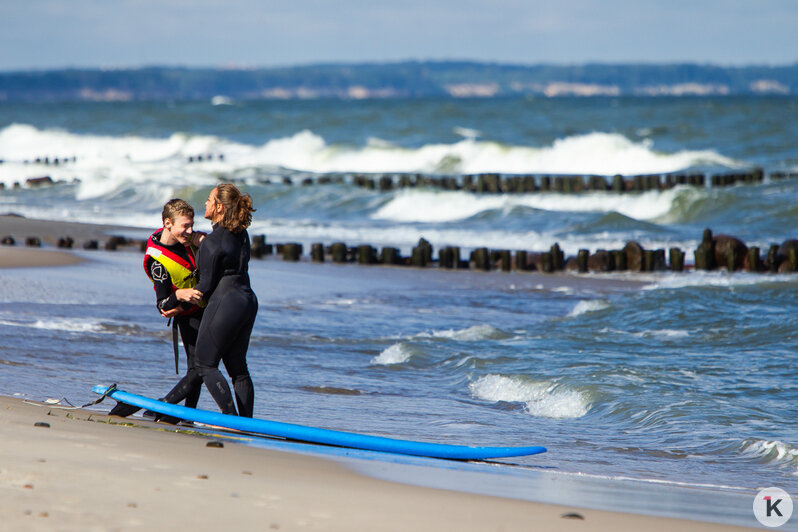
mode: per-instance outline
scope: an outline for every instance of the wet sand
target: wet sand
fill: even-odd
[[[30,237],[39,237],[45,246],[55,246],[61,237],[70,237],[74,239],[76,247],[81,247],[84,242],[91,239],[98,240],[101,246],[110,236],[115,235],[144,238],[151,232],[144,228],[108,225],[32,219],[12,214],[0,215],[0,238],[11,235],[16,241],[16,247],[24,246],[25,238]]]
[[[96,240],[99,247],[103,247],[105,242],[113,235],[122,235],[132,239],[135,235],[144,239],[148,233],[145,229],[42,220],[38,220],[8,214],[0,216],[0,239],[11,236],[16,244],[0,246],[0,268],[16,267],[53,266],[76,264],[84,260],[67,250],[61,250],[56,247],[59,239],[69,237],[74,240],[73,248],[80,249],[86,241]],[[30,237],[37,237],[41,243],[41,247],[26,247],[26,239]],[[139,248],[132,246],[131,250]]]
[[[42,249],[11,247],[5,246],[0,249],[0,268],[38,267],[49,266],[57,266],[75,264],[82,262],[81,258],[69,252]]]

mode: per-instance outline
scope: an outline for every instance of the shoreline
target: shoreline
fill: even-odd
[[[0,488],[5,493],[0,502],[0,516],[13,530],[83,530],[90,529],[125,530],[196,526],[206,529],[234,525],[244,529],[296,530],[310,528],[325,530],[528,530],[534,528],[549,530],[610,530],[617,532],[640,530],[728,530],[730,525],[589,509],[581,507],[535,502],[392,482],[364,475],[330,460],[294,453],[234,444],[235,439],[221,440],[223,448],[207,446],[209,438],[177,431],[173,427],[135,418],[114,418],[84,409],[61,409],[53,405],[0,396],[0,429],[4,450],[0,465]],[[470,484],[476,481],[471,475],[452,473]]]

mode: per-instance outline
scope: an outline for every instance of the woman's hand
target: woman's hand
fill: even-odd
[[[185,289],[180,289],[176,290],[175,295],[179,301],[193,304],[197,304],[201,301],[203,294],[199,291],[192,288],[187,288]]]
[[[208,235],[204,232],[198,231],[196,231],[192,233],[191,240],[191,244],[195,247],[199,247],[203,239]]]

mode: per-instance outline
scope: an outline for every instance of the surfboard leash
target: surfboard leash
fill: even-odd
[[[64,410],[76,410],[81,408],[80,406],[76,406],[71,403],[65,396],[61,399],[48,399],[42,403],[43,402],[37,402],[26,399],[25,398],[22,403],[36,406]],[[59,403],[63,402],[62,401],[70,406],[65,406]]]
[[[100,397],[96,400],[92,402],[86,403],[79,408],[85,408],[102,402],[108,395],[117,390],[117,383],[114,383],[106,389]]]
[[[80,409],[100,403],[110,394],[118,389],[116,383],[114,383],[96,400],[85,404],[81,406],[74,406],[65,396],[61,400],[49,399],[44,402],[44,403],[32,401],[27,399],[23,399],[23,403],[38,406],[64,410],[73,410]],[[66,406],[59,404],[61,401],[65,402],[70,406]]]

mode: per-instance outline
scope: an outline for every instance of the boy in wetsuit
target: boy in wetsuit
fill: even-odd
[[[195,367],[195,352],[200,322],[203,311],[201,305],[189,303],[189,297],[197,283],[196,248],[204,233],[193,233],[194,209],[182,199],[173,199],[165,204],[162,214],[163,228],[152,234],[148,240],[143,266],[154,287],[157,307],[163,316],[174,318],[174,326],[178,329],[186,352],[188,367],[186,374],[163,400],[170,403],[177,403],[185,396],[185,407],[196,407],[202,386],[202,380]],[[126,417],[140,409],[123,403],[118,403],[108,414]]]

